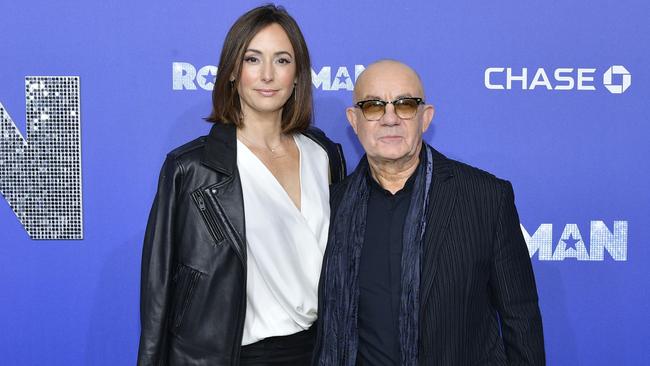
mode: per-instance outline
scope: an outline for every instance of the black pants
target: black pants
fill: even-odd
[[[310,366],[315,338],[315,327],[312,327],[308,330],[286,336],[270,337],[249,345],[241,347],[240,366]]]

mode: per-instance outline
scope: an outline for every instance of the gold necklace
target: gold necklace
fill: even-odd
[[[284,153],[278,152],[278,148],[282,147],[283,141],[281,140],[285,137],[281,134],[281,139],[279,144],[277,146],[273,147],[265,146],[263,147],[257,146],[242,133],[240,132],[239,131],[238,136],[242,138],[247,144],[246,144],[249,148],[259,150],[267,150],[271,152],[271,156],[274,158],[278,158],[282,157],[286,155],[286,150]]]

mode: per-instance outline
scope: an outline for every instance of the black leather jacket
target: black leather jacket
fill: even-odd
[[[244,209],[241,184],[236,163],[236,130],[233,125],[216,123],[209,134],[186,144],[169,153],[162,168],[157,192],[148,221],[143,248],[141,282],[141,333],[137,365],[238,365],[246,307],[246,257]],[[332,142],[318,129],[312,128],[303,133],[323,147],[329,156],[331,180],[334,184],[346,176],[345,162],[340,145]]]

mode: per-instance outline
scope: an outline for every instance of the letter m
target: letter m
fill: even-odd
[[[80,112],[79,77],[69,76],[27,76],[25,80],[27,138],[25,139],[2,104],[0,102],[0,191],[29,235],[33,239],[49,239],[62,240],[83,238],[82,209]]]

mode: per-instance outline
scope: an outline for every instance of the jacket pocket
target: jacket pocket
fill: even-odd
[[[182,326],[184,317],[191,305],[192,300],[196,287],[199,282],[202,273],[194,269],[183,264],[178,263],[175,268],[174,275],[172,279],[174,288],[171,319],[172,330],[177,330]]]
[[[225,238],[224,232],[218,224],[210,210],[205,199],[201,190],[196,190],[191,195],[193,200],[200,212],[202,218],[207,228],[209,233],[213,240],[215,245],[219,245]]]

